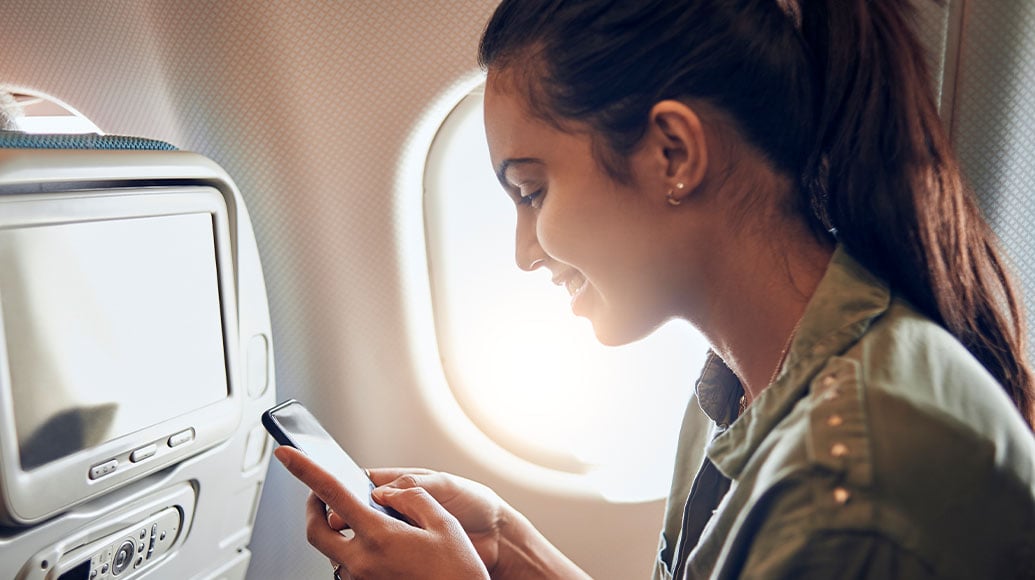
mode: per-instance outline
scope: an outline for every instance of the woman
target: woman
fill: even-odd
[[[704,465],[677,464],[655,577],[820,578],[1035,577],[1035,455],[1032,373],[1025,359],[1023,316],[991,234],[964,185],[936,111],[907,1],[897,0],[628,0],[503,0],[485,31],[479,58],[488,72],[484,116],[492,162],[518,213],[516,262],[524,269],[546,268],[572,293],[574,314],[589,318],[600,341],[619,345],[638,339],[672,317],[686,318],[706,336],[714,350],[696,387],[702,409],[716,422]],[[281,448],[276,456],[313,490],[308,523],[310,542],[355,578],[580,577],[585,574],[547,542],[528,521],[485,488],[449,475],[413,470],[375,470],[376,500],[407,515],[413,527],[368,511],[302,456]],[[347,541],[336,531],[348,523],[356,537]]]

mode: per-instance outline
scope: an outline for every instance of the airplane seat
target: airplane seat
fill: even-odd
[[[42,135],[0,130],[0,571],[19,580],[102,580],[143,578],[244,579],[251,556],[248,546],[272,448],[259,419],[276,400],[269,307],[255,238],[244,200],[231,178],[210,159],[152,139],[106,135]]]
[[[1035,157],[1031,154],[1035,145],[1035,3],[1025,0],[1008,0],[989,2],[953,0],[950,4],[942,110],[966,177],[976,193],[983,210],[1006,252],[1028,309],[1029,355],[1035,361],[1035,320],[1032,316],[1035,302]]]
[[[0,130],[0,149],[52,149],[75,150],[143,150],[176,151],[176,147],[166,142],[157,140],[138,137],[115,135],[102,135],[93,133],[83,134],[34,134],[17,131]]]

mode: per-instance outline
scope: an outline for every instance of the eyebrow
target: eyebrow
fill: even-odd
[[[509,158],[502,161],[496,170],[496,174],[497,178],[502,185],[506,188],[506,172],[512,165],[534,163],[542,163],[542,160],[537,158]]]

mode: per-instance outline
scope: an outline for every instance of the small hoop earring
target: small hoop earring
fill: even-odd
[[[683,202],[682,198],[675,197],[675,190],[679,190],[681,193],[686,184],[681,182],[677,182],[674,189],[669,189],[666,195],[666,200],[670,206],[679,206]]]

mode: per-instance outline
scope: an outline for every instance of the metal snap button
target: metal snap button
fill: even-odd
[[[834,490],[833,494],[835,501],[839,504],[843,505],[847,503],[851,496],[851,493],[846,489],[842,487],[839,487]]]

